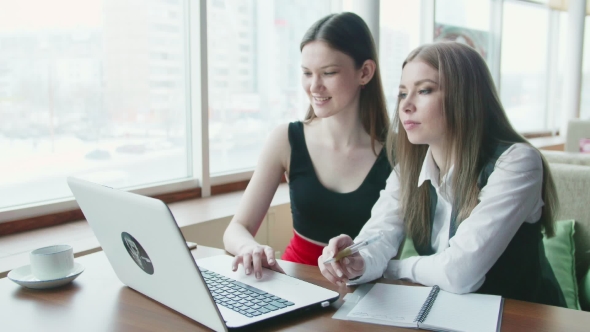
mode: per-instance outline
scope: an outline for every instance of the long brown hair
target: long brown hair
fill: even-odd
[[[529,143],[513,129],[506,115],[497,93],[489,70],[483,58],[471,47],[455,42],[439,42],[419,47],[410,53],[404,62],[402,68],[409,62],[419,59],[438,71],[440,83],[443,93],[442,109],[447,129],[446,159],[448,164],[454,161],[454,168],[451,183],[453,190],[453,202],[458,208],[457,225],[467,218],[478,203],[479,190],[477,183],[480,173],[495,151],[498,144]],[[401,192],[402,211],[408,235],[419,245],[430,244],[431,238],[429,185],[417,186],[421,167],[427,152],[428,146],[411,144],[399,119],[399,100],[387,143],[388,155],[392,164],[398,163]],[[541,154],[543,166],[542,198],[544,203],[540,220],[547,236],[554,236],[553,216],[558,204],[555,188],[547,162]],[[449,165],[438,165],[443,169],[449,169]],[[453,155],[458,157],[454,160],[451,159]]]
[[[381,143],[385,141],[390,122],[382,86],[378,58],[375,43],[368,27],[361,17],[353,13],[345,12],[338,14],[331,14],[319,20],[312,25],[305,34],[300,45],[300,50],[303,50],[304,46],[313,41],[322,41],[326,43],[332,48],[350,56],[353,60],[357,69],[361,68],[365,60],[374,60],[376,67],[374,75],[361,91],[359,104],[360,112],[360,118],[364,128],[371,138],[373,151],[375,151],[375,140]],[[313,120],[316,116],[311,104],[304,119],[307,123]]]

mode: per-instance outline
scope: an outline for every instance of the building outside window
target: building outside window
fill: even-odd
[[[72,196],[64,178],[71,175],[115,187],[130,187],[188,177],[186,127],[187,109],[185,76],[183,2],[151,0],[140,1],[92,0],[82,2],[63,0],[25,0],[16,2],[4,1],[0,13],[0,133],[0,209]]]
[[[208,17],[215,17],[208,20],[208,49],[209,67],[218,69],[209,71],[209,81],[219,83],[209,85],[209,133],[210,171],[212,176],[220,175],[253,169],[268,135],[277,125],[302,118],[309,103],[300,83],[301,70],[299,45],[306,31],[315,21],[331,13],[332,0],[303,0],[291,1],[217,0],[215,5],[208,6]],[[228,74],[221,74],[222,70]]]

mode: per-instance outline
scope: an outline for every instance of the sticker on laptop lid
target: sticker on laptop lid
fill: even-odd
[[[126,232],[122,232],[121,235],[123,243],[127,251],[134,261],[142,270],[148,274],[153,275],[154,269],[152,262],[146,252],[138,241],[132,236]]]

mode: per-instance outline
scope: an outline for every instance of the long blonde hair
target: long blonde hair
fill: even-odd
[[[404,62],[402,68],[409,62],[419,59],[438,71],[441,86],[443,93],[442,109],[447,129],[446,159],[449,164],[453,155],[458,156],[454,162],[454,169],[451,183],[454,203],[457,208],[457,226],[470,215],[477,204],[480,190],[477,185],[478,178],[483,168],[493,155],[498,144],[529,143],[513,129],[506,115],[495,88],[491,75],[483,58],[471,47],[455,42],[439,42],[419,47],[411,52]],[[431,244],[430,206],[429,185],[416,186],[428,146],[411,144],[399,119],[399,98],[398,104],[387,142],[388,156],[393,165],[398,163],[401,192],[401,205],[407,233],[417,245]],[[553,216],[558,204],[554,184],[547,162],[541,154],[543,166],[542,198],[544,203],[540,220],[547,236],[554,236]],[[449,170],[448,165],[439,165]]]
[[[375,73],[372,78],[361,91],[359,103],[361,121],[366,132],[370,135],[372,148],[375,153],[375,142],[384,143],[390,123],[382,85],[376,47],[369,28],[360,16],[348,12],[337,14],[331,14],[319,20],[312,25],[305,34],[300,44],[300,50],[309,43],[317,40],[325,42],[332,48],[350,56],[353,60],[358,70],[366,60],[373,60],[376,65]],[[305,117],[306,122],[313,120],[316,116],[311,104]]]

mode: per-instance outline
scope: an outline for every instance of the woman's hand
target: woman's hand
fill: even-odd
[[[246,245],[240,249],[239,253],[234,258],[232,265],[232,270],[237,271],[239,265],[242,264],[245,270],[245,274],[250,275],[253,271],[256,278],[259,279],[262,277],[262,267],[268,268],[278,272],[285,273],[281,267],[279,266],[274,257],[274,251],[270,246],[262,245]]]
[[[353,241],[348,235],[340,235],[330,240],[328,246],[324,247],[322,255],[318,259],[318,265],[323,276],[331,282],[338,285],[339,287],[345,285],[347,281],[362,275],[365,269],[365,265],[364,258],[358,253],[346,257],[338,261],[325,265],[324,261],[334,257],[338,252],[355,243]]]

